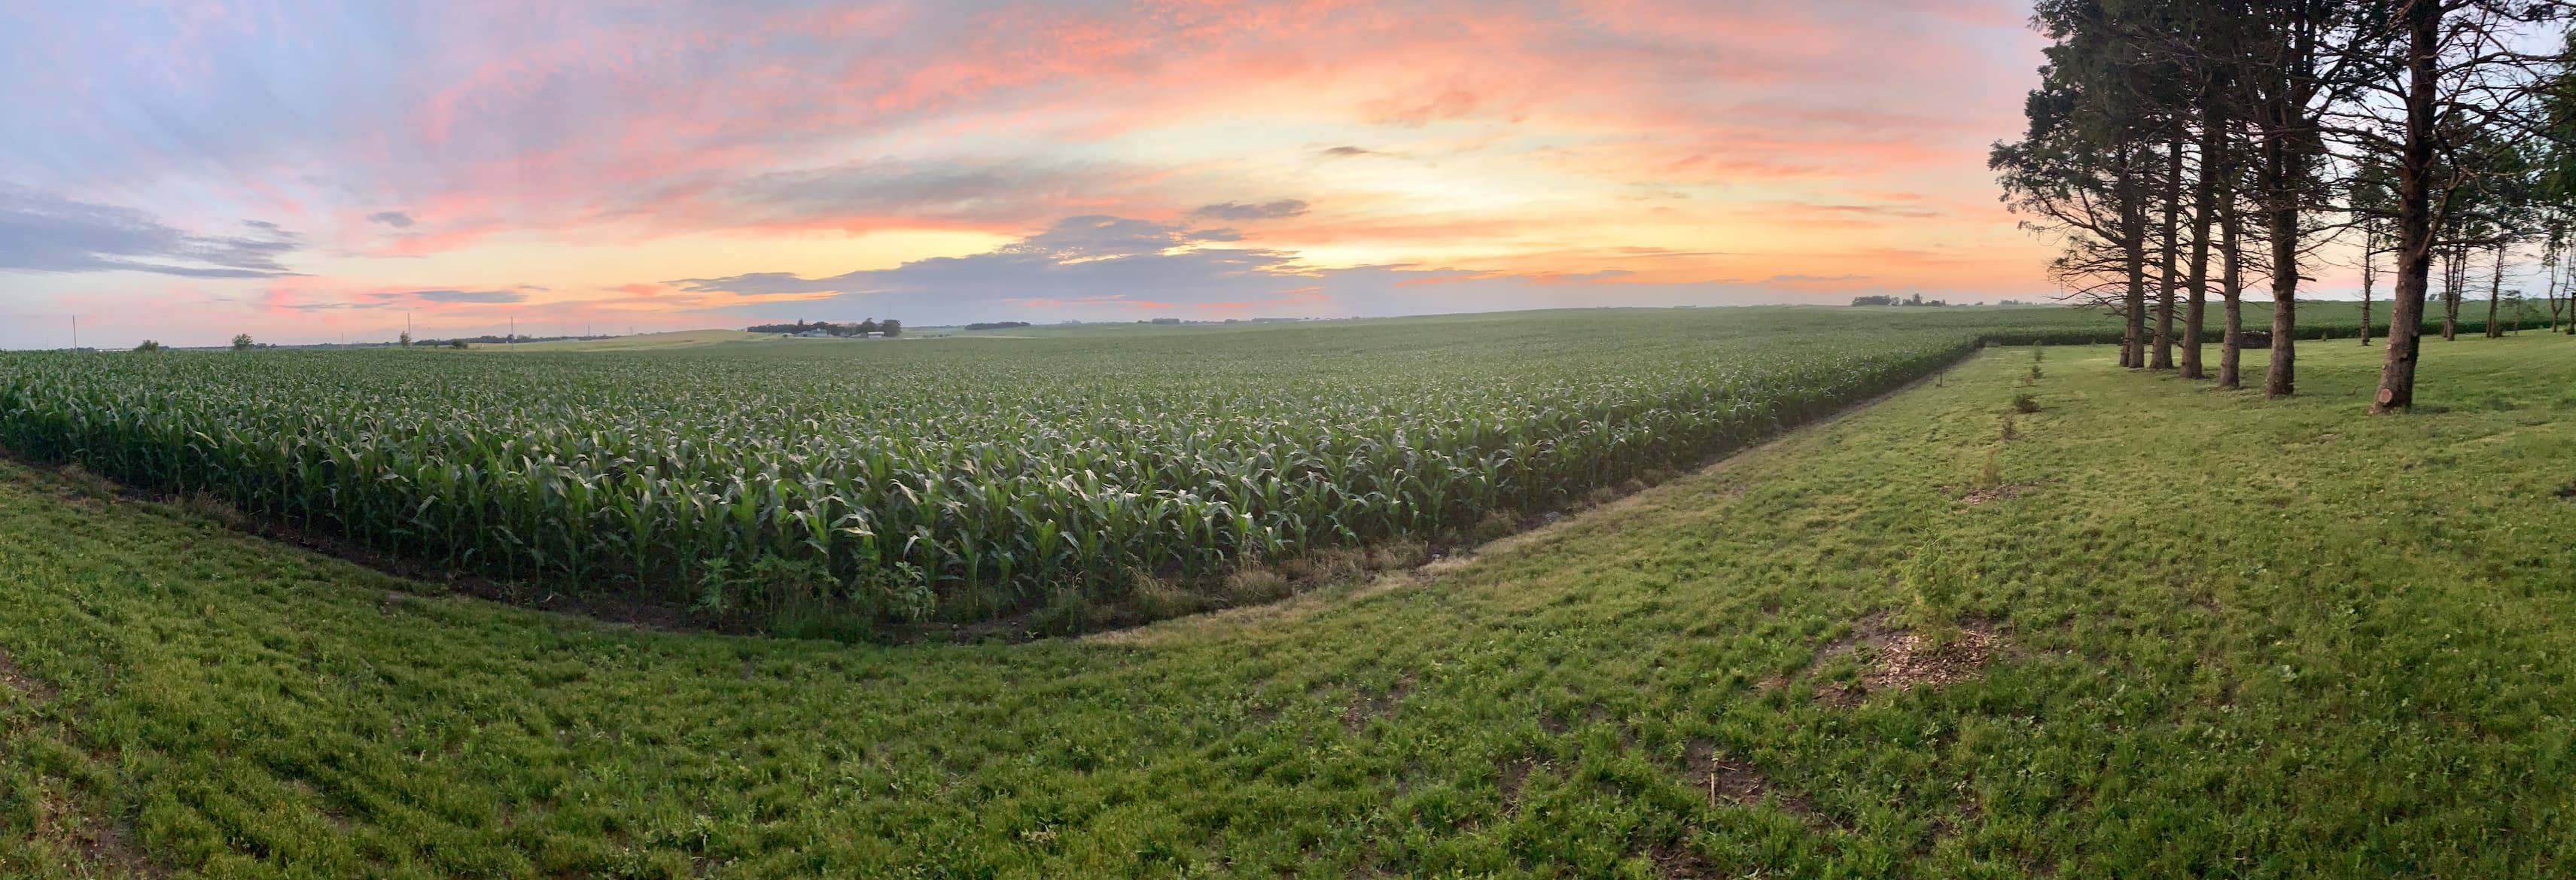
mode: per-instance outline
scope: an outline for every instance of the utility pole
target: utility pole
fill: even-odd
[[[506,344],[511,347],[515,347],[515,315],[510,320],[508,334],[505,340]]]
[[[76,352],[79,351],[77,315],[70,316],[72,343],[72,350]]]

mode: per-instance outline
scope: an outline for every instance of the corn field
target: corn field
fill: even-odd
[[[660,601],[691,600],[711,577],[781,558],[823,573],[824,600],[881,619],[914,619],[957,606],[994,614],[1068,587],[1115,595],[1141,570],[1188,580],[1311,549],[1451,535],[1493,512],[1536,512],[1655,469],[1686,466],[1917,377],[1971,350],[1980,332],[1896,318],[1718,309],[1423,320],[1056,338],[851,344],[761,343],[693,350],[539,354],[492,351],[0,353],[0,443],[19,456],[78,463],[131,485],[217,496],[257,515],[452,570]]]

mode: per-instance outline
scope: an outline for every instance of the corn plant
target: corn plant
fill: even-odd
[[[915,619],[967,592],[990,597],[975,609],[1027,607],[1072,588],[1111,598],[1140,572],[1207,584],[1253,559],[1280,560],[1317,547],[1417,540],[1467,532],[1493,514],[1545,511],[1653,470],[1683,468],[1945,366],[1979,344],[1974,328],[1743,319],[1704,310],[1465,319],[1179,334],[1147,342],[1115,337],[557,354],[412,350],[86,356],[0,353],[0,444],[22,455],[81,463],[129,484],[220,496],[252,513],[456,570],[665,602],[724,604],[706,590],[774,558],[810,568],[837,593],[819,600]]]

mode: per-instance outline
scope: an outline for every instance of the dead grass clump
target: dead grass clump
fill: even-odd
[[[1149,620],[1181,616],[1206,610],[1212,605],[1207,598],[1145,572],[1132,573],[1129,599],[1139,616]]]
[[[1414,568],[1429,562],[1429,550],[1427,545],[1419,541],[1394,543],[1382,546],[1370,551],[1364,564],[1371,571],[1385,571]]]
[[[1474,525],[1469,534],[1470,538],[1479,543],[1497,540],[1519,531],[1520,522],[1516,518],[1504,511],[1497,510],[1487,514]]]
[[[1365,572],[1365,552],[1349,548],[1318,548],[1281,561],[1277,567],[1278,571],[1292,581],[1307,584],[1326,584],[1339,583],[1359,579]]]
[[[218,497],[204,493],[189,493],[172,502],[176,509],[184,515],[204,520],[228,529],[238,531],[250,531],[255,523],[232,504]]]
[[[119,493],[117,486],[111,481],[77,463],[63,465],[55,470],[56,484],[69,496],[99,500],[113,500]]]
[[[1289,579],[1277,571],[1264,567],[1246,567],[1226,577],[1224,588],[1226,598],[1233,603],[1258,603],[1274,601],[1291,595],[1293,590]]]

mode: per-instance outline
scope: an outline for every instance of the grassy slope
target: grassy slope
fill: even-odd
[[[2033,414],[1998,457],[2019,498],[1963,505],[2030,356],[2005,349],[1878,406],[1487,552],[1419,583],[1182,621],[1080,642],[883,648],[640,632],[460,599],[396,596],[425,589],[247,539],[152,505],[65,499],[59,478],[8,466],[0,495],[0,875],[141,866],[218,876],[662,875],[797,876],[1348,875],[1644,876],[1753,871],[1809,876],[2389,875],[2546,876],[2576,867],[2576,667],[2570,536],[2576,534],[2576,343],[2536,336],[2429,346],[2425,398],[2446,411],[2377,421],[2357,415],[2372,364],[2357,344],[2302,347],[2309,397],[2280,404],[2115,370],[2109,348],[2049,350]],[[1982,678],[1833,708],[1810,699],[1820,684],[1856,674],[1854,658],[1809,663],[1871,613],[1906,609],[1897,563],[1928,547],[1973,579],[1963,604],[1996,623],[2007,643]],[[1710,796],[1706,759],[1748,769],[1724,781],[1752,803]]]

